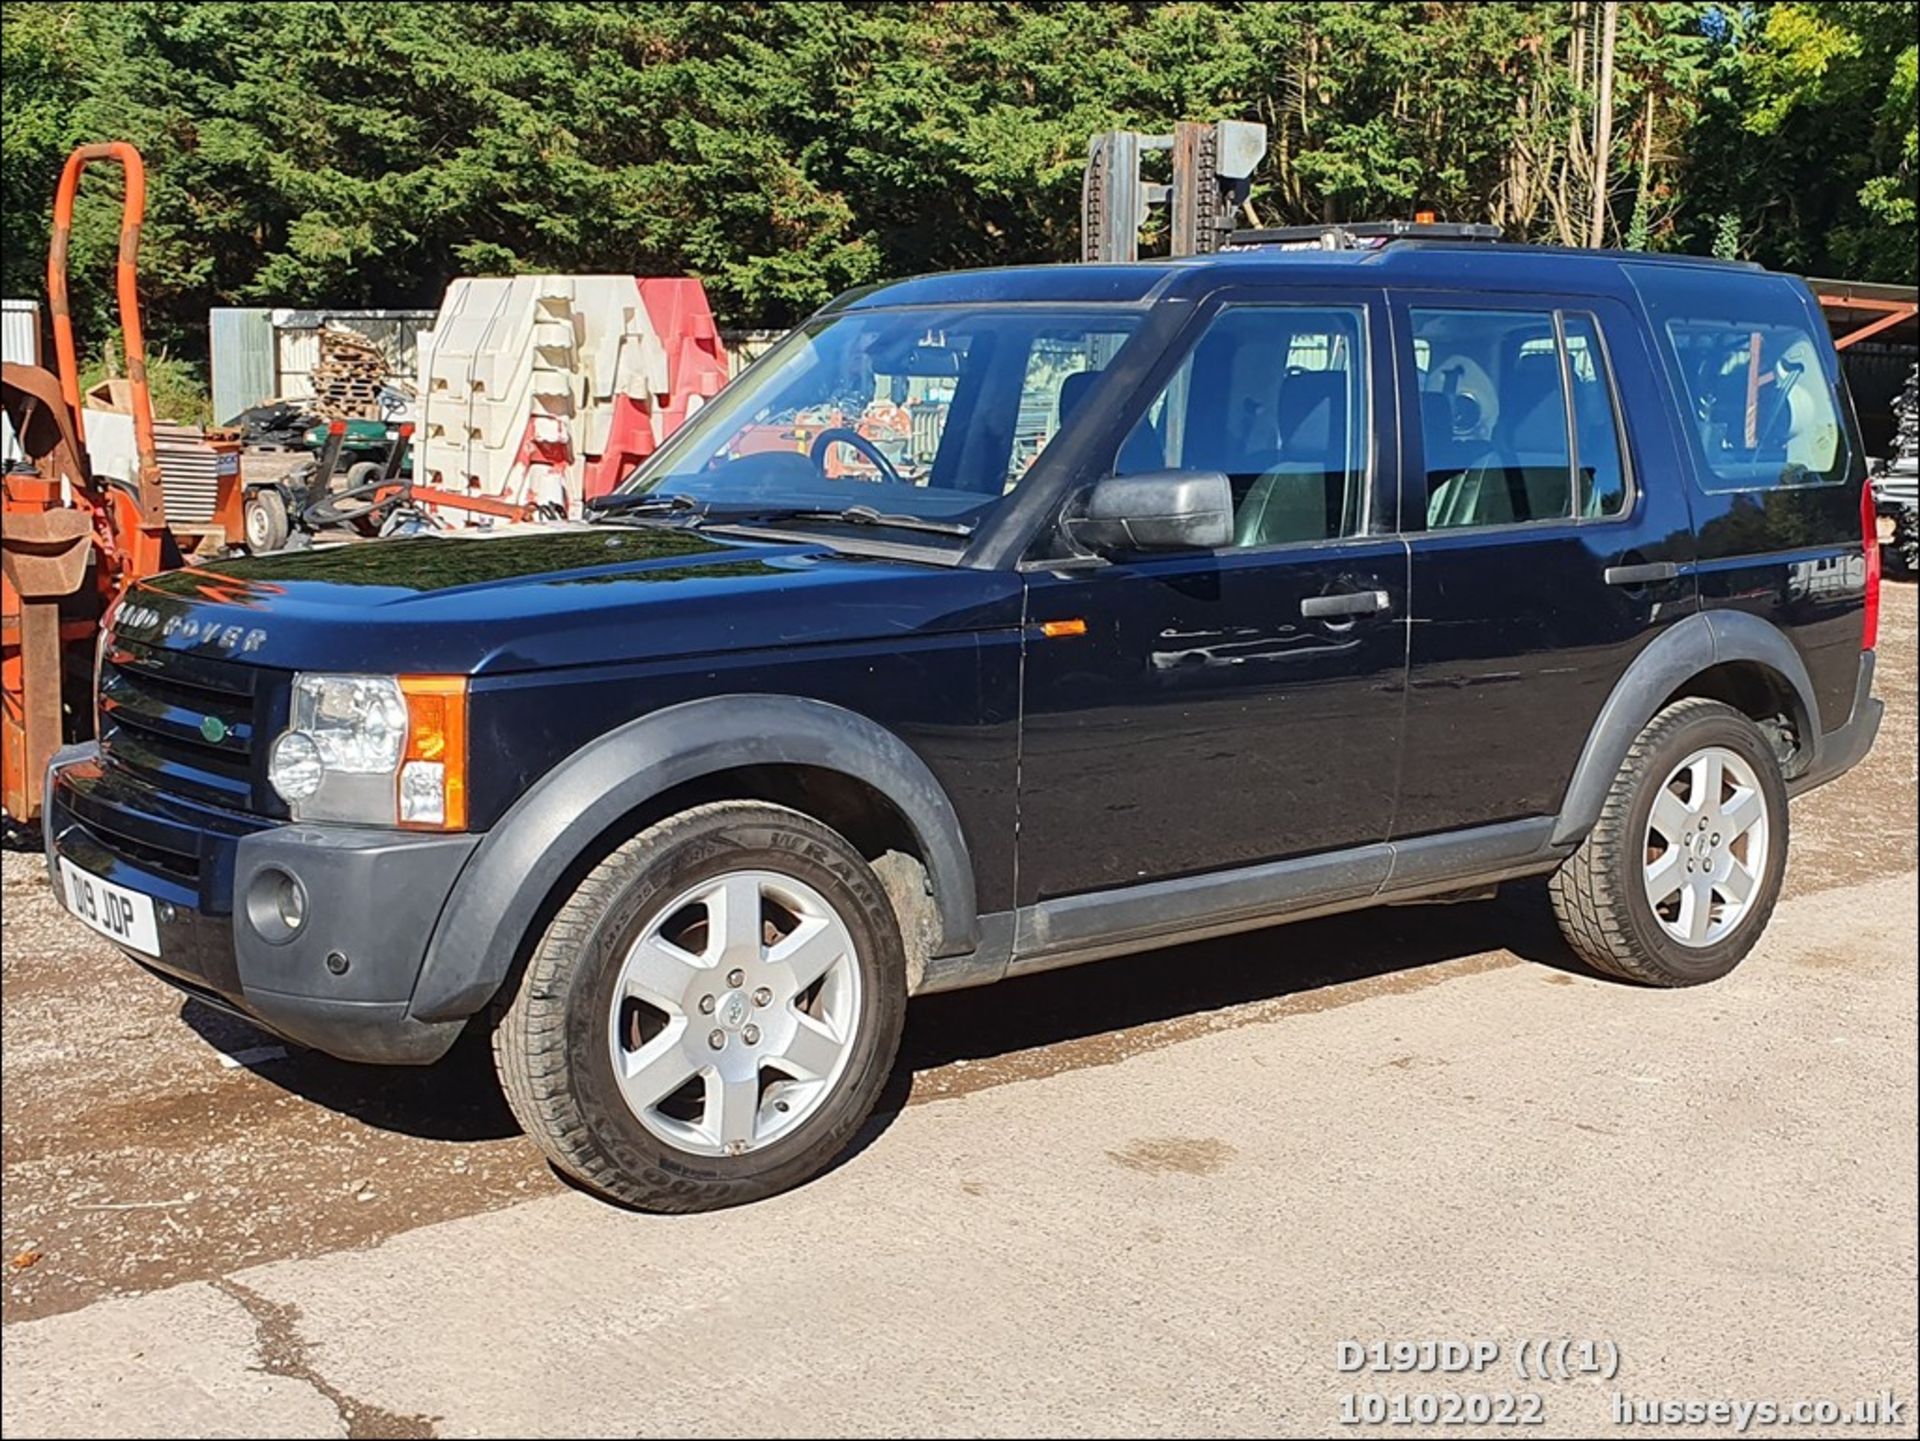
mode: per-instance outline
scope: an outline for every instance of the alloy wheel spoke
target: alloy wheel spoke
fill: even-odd
[[[802,993],[848,953],[845,932],[838,925],[823,917],[802,916],[794,930],[768,952],[768,964],[785,966],[790,974],[792,993]]]
[[[1680,923],[1689,941],[1697,945],[1706,939],[1712,920],[1713,889],[1711,881],[1703,876],[1696,876],[1688,882],[1682,898]]]
[[[824,1023],[809,1015],[795,1011],[794,1015],[797,1022],[793,1035],[778,1057],[774,1058],[775,1063],[789,1070],[800,1080],[824,1080],[831,1074],[842,1053],[842,1044]]]
[[[645,937],[634,946],[623,967],[623,986],[626,995],[657,1005],[673,1014],[681,1013],[686,993],[703,964],[701,959],[656,935]]]
[[[1651,824],[1666,840],[1676,845],[1689,831],[1692,825],[1697,823],[1694,810],[1669,788],[1663,787],[1656,798],[1651,815]]]
[[[1765,804],[1758,791],[1750,788],[1739,787],[1733,797],[1721,809],[1721,820],[1726,841],[1730,843],[1735,838],[1747,832],[1765,816]]]
[[[1686,882],[1685,852],[1679,844],[1673,844],[1656,860],[1646,866],[1646,886],[1650,902],[1657,907],[1669,899]]]
[[[1729,869],[1727,874],[1716,883],[1716,888],[1726,899],[1732,907],[1744,907],[1752,895],[1756,885],[1756,878],[1753,872],[1736,860]]]
[[[1725,770],[1723,759],[1717,751],[1708,751],[1699,758],[1694,771],[1694,789],[1692,795],[1692,807],[1696,812],[1710,813],[1717,809],[1724,785]]]
[[[707,1071],[705,1077],[705,1128],[719,1145],[728,1149],[750,1145],[755,1138],[760,1089],[758,1072],[725,1076],[718,1067]]]
[[[694,1074],[694,1066],[682,1044],[686,1025],[683,1021],[671,1025],[639,1049],[623,1055],[616,1067],[616,1079],[628,1102],[638,1110],[650,1109],[684,1085]]]
[[[762,943],[762,908],[759,882],[750,875],[728,875],[705,896],[709,922],[706,957],[710,965],[725,961],[738,962],[759,956]]]

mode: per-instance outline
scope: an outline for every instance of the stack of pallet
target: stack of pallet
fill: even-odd
[[[389,378],[389,366],[377,347],[368,339],[352,331],[330,326],[319,335],[319,359],[311,374],[314,391],[312,410],[325,419],[375,419],[380,418],[379,391]]]

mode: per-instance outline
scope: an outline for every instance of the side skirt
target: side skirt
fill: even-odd
[[[982,946],[967,955],[929,960],[921,994],[987,984],[1000,979],[1381,904],[1412,900],[1553,870],[1573,847],[1551,843],[1555,819],[1541,817],[1206,874],[1057,898],[1020,909],[981,917]]]

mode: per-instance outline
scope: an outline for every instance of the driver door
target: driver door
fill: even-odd
[[[1398,459],[1384,301],[1377,292],[1234,291],[1214,299],[1211,316],[1186,354],[1169,356],[1144,389],[1144,411],[1114,448],[1117,474],[1164,468],[1226,471],[1235,495],[1235,544],[1219,550],[1135,556],[1092,568],[1029,563],[1018,883],[1020,903],[1385,842],[1398,786],[1407,654],[1407,549],[1393,533]]]

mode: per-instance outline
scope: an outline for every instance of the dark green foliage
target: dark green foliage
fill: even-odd
[[[82,139],[127,138],[142,148],[153,179],[142,271],[153,340],[188,358],[204,353],[207,307],[222,304],[433,306],[451,275],[534,270],[699,274],[725,324],[784,326],[850,285],[924,270],[1074,257],[1084,147],[1095,129],[1231,116],[1265,120],[1275,143],[1253,197],[1262,222],[1407,214],[1424,205],[1451,219],[1493,219],[1514,236],[1584,242],[1593,163],[1587,152],[1593,91],[1589,5],[1527,4],[204,3],[37,4],[4,4],[4,292],[40,295],[50,197],[64,153]],[[1864,278],[1911,279],[1914,271],[1914,47],[1906,5],[1645,3],[1621,6],[1607,242],[1710,251],[1717,242],[1778,266]],[[74,253],[76,308],[90,353],[108,332],[118,188],[104,171],[84,189]]]

